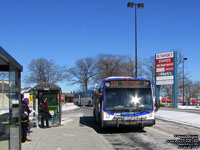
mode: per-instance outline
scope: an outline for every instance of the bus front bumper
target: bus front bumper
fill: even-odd
[[[156,125],[155,124],[155,119],[147,120],[121,120],[117,119],[115,120],[104,120],[103,123],[104,127],[112,127],[117,126],[115,127],[124,126],[139,126],[143,127]]]

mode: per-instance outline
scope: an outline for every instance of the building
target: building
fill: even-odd
[[[63,96],[62,102],[63,101],[65,103],[74,103],[74,94],[72,93],[62,93],[61,98]]]

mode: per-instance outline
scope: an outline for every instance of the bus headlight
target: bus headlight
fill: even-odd
[[[110,118],[110,115],[108,114],[106,114],[106,118]]]
[[[154,115],[151,113],[149,114],[148,115],[149,119],[150,118]]]

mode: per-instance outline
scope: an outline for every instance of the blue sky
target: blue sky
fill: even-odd
[[[0,0],[0,45],[18,61],[24,68],[22,75],[22,79],[28,72],[27,67],[31,60],[42,57],[54,60],[56,64],[65,65],[69,67],[73,66],[75,61],[80,58],[84,58],[88,56],[95,56],[100,53],[127,54],[134,56],[134,9],[127,8],[127,4],[128,0],[11,0]],[[165,1],[159,0],[137,0],[132,2],[139,2],[144,3],[144,9],[137,9],[138,25],[138,58],[145,59],[156,54],[170,51],[177,49],[181,50],[188,59],[185,63],[186,71],[190,73],[193,81],[200,80],[199,62],[200,53],[199,49],[200,37],[200,21],[199,17],[200,13],[200,1],[196,0],[169,0]],[[62,88],[63,92],[70,92],[78,87],[71,88],[67,87],[65,83],[59,84]],[[27,86],[23,82],[21,86]]]

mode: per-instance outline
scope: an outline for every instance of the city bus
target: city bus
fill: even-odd
[[[93,107],[93,114],[95,122],[97,122],[101,128],[108,127],[133,126],[139,128],[137,129],[142,129],[146,126],[151,126],[155,125],[153,95],[152,91],[151,82],[149,79],[138,78],[126,77],[110,77],[103,79],[96,89],[96,93],[94,98]]]
[[[83,105],[92,106],[93,104],[92,97],[93,99],[94,91],[93,90],[89,90],[87,91],[83,91],[74,93],[74,104],[82,106]]]

